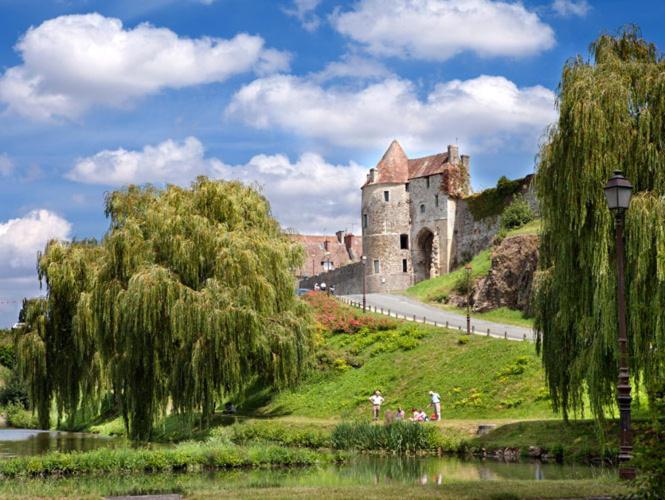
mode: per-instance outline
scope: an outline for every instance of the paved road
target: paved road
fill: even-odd
[[[449,327],[456,328],[461,327],[462,331],[466,331],[466,316],[447,311],[404,296],[398,295],[372,293],[366,295],[367,306],[380,312],[382,308],[385,315],[389,311],[392,316],[398,315],[412,321],[416,315],[416,321],[422,322],[425,317],[428,322],[436,322],[439,326],[448,323]],[[471,318],[471,325],[475,334],[486,335],[489,328],[491,336],[519,340],[527,339],[533,341],[535,337],[532,329]],[[341,296],[342,300],[362,303],[362,294]]]

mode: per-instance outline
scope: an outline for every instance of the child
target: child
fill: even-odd
[[[404,410],[400,407],[399,407],[396,414],[396,420],[403,420],[405,416],[405,414]]]

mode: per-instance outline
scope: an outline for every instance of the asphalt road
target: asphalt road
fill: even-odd
[[[416,322],[421,322],[425,319],[428,323],[436,323],[443,326],[447,323],[450,328],[461,328],[462,331],[466,331],[466,316],[451,312],[399,295],[371,293],[366,295],[366,304],[372,311],[381,312],[381,308],[386,315],[390,310],[390,315],[412,320],[415,314]],[[478,335],[487,335],[489,328],[490,336],[515,340],[526,340],[535,341],[533,329],[498,323],[479,319],[471,318],[472,332]],[[362,294],[342,296],[340,298],[347,302],[362,303]]]

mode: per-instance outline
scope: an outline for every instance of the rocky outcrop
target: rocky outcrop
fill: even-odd
[[[477,281],[474,292],[473,301],[473,311],[482,312],[502,307],[525,311],[529,311],[531,294],[534,274],[537,268],[539,239],[537,235],[519,235],[506,238],[494,249],[491,259],[491,268],[489,274]]]

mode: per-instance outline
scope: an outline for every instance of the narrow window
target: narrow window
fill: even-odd
[[[407,260],[408,259],[402,259],[402,269],[405,274],[408,271]]]
[[[439,194],[435,195],[435,207],[438,207],[439,205],[439,195],[437,195]]]
[[[400,237],[400,249],[407,249],[409,248],[408,241],[408,234],[401,234]]]
[[[376,273],[376,274],[380,273],[380,261],[377,259],[373,261],[374,273]]]
[[[406,183],[405,186],[405,192],[409,192],[409,183]]]
[[[363,214],[363,227],[366,228],[367,228],[368,224],[368,218],[367,214]]]
[[[422,204],[420,206],[420,213],[424,213],[425,211],[425,206],[426,205]]]
[[[384,191],[383,193],[384,197],[384,201],[387,202],[390,200],[390,192],[388,191]]]
[[[430,177],[428,177],[430,176],[426,177],[426,188],[430,188]]]

